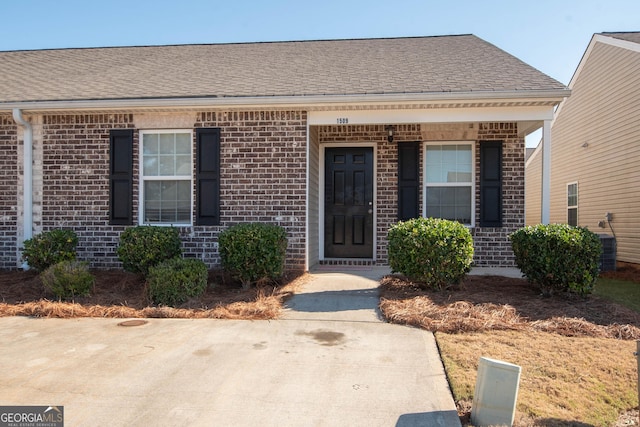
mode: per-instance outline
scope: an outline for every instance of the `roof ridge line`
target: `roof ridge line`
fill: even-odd
[[[33,49],[21,49],[0,51],[0,53],[19,52],[36,52],[55,51],[119,49],[154,48],[175,47],[206,46],[252,45],[267,44],[282,44],[305,43],[339,42],[360,41],[387,40],[399,40],[416,39],[439,38],[476,36],[470,32],[465,34],[434,35],[426,36],[364,37],[360,38],[310,39],[286,40],[250,41],[241,42],[197,43],[185,43],[146,45],[97,46],[71,47]]]

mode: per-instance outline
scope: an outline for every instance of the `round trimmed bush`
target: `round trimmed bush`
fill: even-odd
[[[174,306],[186,302],[189,298],[201,296],[206,289],[207,284],[208,272],[206,265],[202,260],[187,258],[175,258],[164,261],[156,266],[151,266],[147,277],[149,297],[154,303],[159,305]]]
[[[425,287],[440,290],[450,285],[459,283],[470,270],[474,252],[472,236],[467,227],[459,222],[435,218],[417,218],[406,221],[396,223],[388,230],[388,245],[389,261],[392,271],[403,274],[410,280],[421,284]]]
[[[230,227],[219,234],[218,241],[222,267],[235,279],[240,281],[245,289],[258,282],[277,278],[283,275],[287,243],[286,233],[284,228],[276,225],[260,223],[240,224]]]
[[[157,265],[162,262],[180,256],[181,254],[181,242],[178,229],[174,227],[148,226],[135,226],[127,229],[121,234],[117,251],[118,258],[123,264],[123,268],[127,271],[138,273],[147,274],[150,267]]]
[[[88,269],[88,263],[75,260],[66,260],[53,265],[40,274],[40,278],[45,288],[60,298],[67,298],[88,295],[94,284],[94,277]]]
[[[68,261],[76,259],[76,249],[78,242],[78,238],[76,234],[73,230],[65,229],[56,229],[38,234],[32,238],[24,241],[24,247],[22,257],[30,267],[42,272],[49,267],[62,261]]]
[[[509,236],[517,265],[527,279],[540,287],[543,294],[550,295],[555,291],[568,291],[584,295],[592,292],[599,273],[599,260],[602,250],[602,246],[598,236],[586,228],[570,226],[566,224],[543,224],[521,228]]]

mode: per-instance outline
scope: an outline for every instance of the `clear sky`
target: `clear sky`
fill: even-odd
[[[176,44],[389,37],[474,34],[512,54],[564,84],[568,84],[593,34],[608,31],[640,31],[640,0],[359,0],[265,0],[259,1],[235,0],[0,0],[0,51],[31,49]]]

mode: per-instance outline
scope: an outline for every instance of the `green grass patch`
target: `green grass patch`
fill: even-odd
[[[640,284],[632,282],[600,277],[596,284],[594,294],[618,303],[638,312],[640,312]]]

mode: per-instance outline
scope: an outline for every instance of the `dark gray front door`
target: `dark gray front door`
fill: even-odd
[[[326,148],[325,155],[325,194],[324,255],[328,258],[373,258],[373,147],[342,147],[340,148]]]

